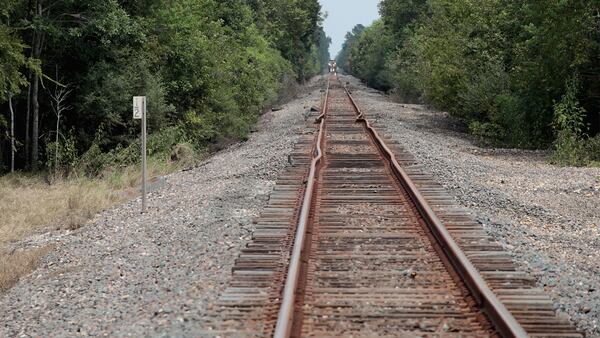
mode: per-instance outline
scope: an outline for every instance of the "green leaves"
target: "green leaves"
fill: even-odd
[[[259,9],[256,13],[257,26],[275,49],[279,50],[282,56],[292,64],[299,80],[305,80],[319,72],[323,68],[311,66],[315,58],[311,55],[313,46],[318,46],[320,38],[319,26],[320,22],[320,6],[318,0],[263,0],[258,4],[254,5]],[[314,68],[319,68],[316,72]]]
[[[137,0],[129,1],[107,0],[43,0],[41,14],[36,14],[38,1],[1,0],[0,13],[0,105],[9,91],[21,113],[27,111],[27,91],[19,90],[28,85],[24,72],[41,77],[39,100],[39,135],[46,135],[55,130],[56,121],[47,92],[57,81],[68,85],[73,91],[65,103],[72,108],[61,117],[60,127],[61,131],[73,130],[74,153],[85,158],[84,162],[93,164],[89,173],[97,173],[103,162],[131,161],[137,153],[134,147],[140,128],[131,118],[131,95],[148,95],[149,129],[155,139],[153,154],[170,154],[171,143],[188,142],[201,149],[228,139],[244,139],[260,113],[277,100],[281,92],[294,79],[303,80],[320,72],[328,60],[328,40],[321,27],[318,0]],[[29,58],[34,32],[38,42],[43,40],[40,59]],[[54,149],[46,138],[41,138],[41,155]],[[16,128],[19,132],[26,129],[25,118],[18,117]]]
[[[27,60],[23,54],[24,46],[18,37],[11,28],[6,25],[0,23],[0,103],[6,101],[8,97],[8,93],[17,94],[22,86],[24,86],[26,82],[25,78],[21,72],[23,67],[27,65]]]
[[[357,35],[353,33],[352,37],[355,41],[351,42],[349,62],[350,64],[350,71],[362,79],[367,81],[373,87],[386,90],[391,88],[388,65],[389,50],[393,50],[392,38],[387,34],[382,20],[377,20],[372,26],[365,29]]]
[[[390,85],[403,97],[410,100],[419,98],[466,120],[481,137],[488,137],[498,144],[522,147],[548,147],[556,136],[548,126],[557,124],[556,112],[569,111],[558,116],[574,116],[597,121],[600,104],[597,94],[600,83],[600,32],[599,1],[536,1],[496,0],[474,1],[436,0],[383,0],[380,5],[383,23],[377,22],[358,37],[351,33],[347,37],[346,46],[338,58],[340,65],[375,86],[386,89]],[[577,73],[582,74],[581,87],[572,94],[564,81]],[[592,132],[600,132],[600,124],[593,125]],[[575,100],[584,111],[576,109]]]

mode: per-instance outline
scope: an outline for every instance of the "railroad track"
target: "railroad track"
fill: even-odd
[[[223,320],[215,326],[213,333],[232,336],[319,337],[395,337],[402,336],[459,337],[582,337],[567,321],[556,316],[551,301],[528,276],[516,270],[510,258],[445,192],[401,147],[383,139],[364,116],[349,92],[336,78],[330,78],[324,96],[322,114],[317,118],[318,131],[298,144],[292,157],[294,162],[278,182],[267,209],[261,216],[253,240],[242,253],[235,266],[230,286],[222,296],[217,316]]]

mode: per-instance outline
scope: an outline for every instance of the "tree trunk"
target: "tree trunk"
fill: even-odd
[[[27,78],[28,82],[27,103],[26,111],[25,134],[25,163],[27,170],[31,169],[31,139],[30,135],[31,129],[31,106],[32,86],[33,78],[35,75],[33,71],[29,69]],[[34,49],[36,42],[37,31],[33,30],[31,38],[31,46],[30,57],[34,59]],[[31,1],[28,7],[31,8]]]
[[[30,132],[31,100],[31,95],[32,87],[31,83],[33,74],[32,75],[32,71],[29,71],[28,82],[29,82],[28,86],[27,99],[26,118],[25,125],[25,165],[28,170],[30,167]]]
[[[31,165],[33,171],[38,171],[39,142],[39,74],[34,75],[32,87],[32,104],[33,108],[32,135]],[[42,49],[42,31],[34,31],[34,35],[33,58],[40,60]],[[43,14],[42,9],[42,0],[38,0],[36,3],[36,15],[39,19]]]
[[[57,177],[58,169],[58,164],[59,144],[59,134],[60,116],[61,118],[60,113],[57,113],[56,131],[55,144],[55,156],[54,169],[54,173],[55,177]],[[60,111],[58,104],[57,106],[57,111]]]
[[[39,85],[39,76],[35,75],[33,80],[32,91],[33,118],[32,125],[32,139],[31,162],[31,166],[33,171],[38,171],[39,133],[39,103],[38,99]]]
[[[15,141],[14,124],[15,116],[12,103],[12,93],[8,93],[8,100],[11,118],[11,172],[14,172],[15,164],[15,152],[16,150],[15,145]]]

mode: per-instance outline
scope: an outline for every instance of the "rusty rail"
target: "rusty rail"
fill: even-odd
[[[402,168],[396,159],[394,154],[364,116],[348,89],[344,87],[345,91],[352,103],[357,113],[357,121],[364,123],[367,129],[392,165],[393,172],[407,191],[436,240],[480,307],[482,307],[497,330],[505,337],[528,337],[524,329],[488,286],[478,271],[467,257],[422,195],[412,180]]]
[[[322,110],[320,115],[317,119],[320,123],[317,141],[315,146],[316,156],[312,159],[299,219],[297,225],[295,239],[285,284],[283,291],[283,295],[276,325],[274,335],[275,338],[280,338],[289,337],[292,326],[294,311],[295,298],[299,277],[302,250],[304,246],[306,232],[310,211],[318,166],[322,157],[323,153],[321,146],[323,138],[323,133],[329,93],[330,80],[328,81]]]
[[[463,252],[412,181],[399,164],[391,150],[387,146],[383,140],[365,117],[347,88],[344,89],[358,115],[356,120],[365,124],[367,129],[390,162],[396,176],[406,189],[429,228],[447,257],[462,279],[476,301],[484,310],[498,331],[505,337],[527,337],[527,333],[491,290],[477,270]],[[291,332],[296,292],[299,277],[302,250],[304,246],[307,225],[311,207],[316,175],[323,152],[321,147],[329,93],[330,81],[328,81],[322,111],[317,120],[320,124],[315,150],[316,154],[312,160],[300,214],[296,230],[296,234],[289,265],[280,308],[274,334],[274,338],[282,338],[289,337]]]
[[[234,333],[245,336],[301,337],[305,335],[322,337],[419,335],[433,332],[482,337],[492,336],[523,337],[527,335],[578,338],[584,337],[565,319],[557,316],[548,295],[535,284],[535,280],[517,268],[510,257],[454,200],[418,163],[401,145],[380,136],[366,119],[350,92],[332,75],[323,96],[322,108],[316,121],[318,134],[304,135],[292,152],[295,161],[278,180],[267,208],[262,212],[251,242],[240,254],[232,271],[232,280],[220,298],[208,335],[229,336]]]

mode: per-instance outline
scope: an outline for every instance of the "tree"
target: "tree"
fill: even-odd
[[[382,21],[378,20],[371,26],[362,31],[361,33],[352,44],[350,49],[351,63],[350,71],[355,75],[364,80],[370,85],[378,89],[387,90],[391,88],[388,64],[388,58],[392,49],[392,39],[386,32]]]
[[[340,52],[336,57],[336,60],[339,67],[347,71],[351,72],[351,61],[350,63],[351,55],[351,50],[353,45],[364,31],[366,27],[362,24],[358,24],[351,30],[353,31],[346,33],[345,40],[342,46],[342,50]]]
[[[19,93],[21,87],[26,82],[20,71],[21,68],[27,64],[26,60],[23,54],[24,47],[14,30],[10,25],[10,11],[12,2],[9,2],[7,7],[2,11],[2,19],[6,20],[6,23],[0,21],[0,63],[3,67],[0,67],[0,103],[8,99],[8,103],[10,114],[10,148],[11,158],[10,169],[13,173],[15,166],[15,154],[16,150],[15,139],[15,114],[13,104],[13,96]]]
[[[253,8],[256,8],[256,15],[258,26],[274,47],[280,51],[283,57],[292,63],[299,80],[304,80],[313,75],[307,68],[310,62],[311,49],[319,42],[320,37],[318,31],[319,24],[321,19],[320,12],[320,6],[318,0],[256,0],[251,2]]]
[[[10,94],[14,114],[15,144],[25,143],[25,156],[15,156],[16,167],[39,170],[42,163],[51,166],[60,150],[51,146],[61,140],[60,133],[69,130],[68,143],[80,160],[86,174],[98,174],[104,166],[119,166],[135,162],[138,129],[130,116],[130,103],[132,95],[146,95],[149,99],[149,150],[155,156],[170,152],[171,147],[180,142],[191,143],[200,150],[217,147],[234,139],[244,139],[261,112],[278,100],[279,96],[294,80],[301,81],[320,72],[327,61],[329,40],[322,31],[319,1],[280,0],[142,0],[130,1],[106,0],[3,0],[11,5],[1,8],[0,35],[0,57],[17,55],[20,62],[2,60],[1,72],[9,68],[21,76],[19,81],[3,79],[0,72],[1,133],[9,129],[8,119],[11,106],[6,104]],[[61,78],[70,85],[64,90],[56,86],[55,69],[59,69]],[[2,85],[19,83],[8,92]],[[18,27],[7,26],[9,16]],[[0,166],[5,167],[8,162],[0,160]],[[39,137],[55,133],[53,138]],[[28,90],[19,91],[26,84]],[[9,138],[0,143],[4,147]]]
[[[557,134],[549,127],[556,118],[557,111],[555,102],[563,101],[567,93],[572,107],[580,107],[585,110],[584,120],[592,125],[591,134],[600,132],[599,58],[600,52],[600,2],[571,0],[552,2],[526,2],[514,0],[465,1],[443,0],[383,0],[380,4],[382,19],[360,34],[349,33],[343,49],[338,58],[338,63],[348,71],[375,86],[385,89],[391,87],[404,98],[422,100],[465,121],[478,138],[498,145],[541,148],[551,145]],[[565,79],[577,77],[581,74],[581,84],[576,93],[568,93]],[[575,108],[573,114],[581,114]],[[560,109],[562,115],[566,109]]]
[[[332,42],[331,38],[327,36],[322,26],[320,26],[318,31],[319,37],[318,52],[319,68],[319,72],[322,72],[327,66],[331,58],[329,50],[330,46]]]
[[[55,113],[56,117],[55,142],[54,147],[55,147],[54,172],[56,177],[59,164],[59,155],[60,147],[59,136],[65,137],[60,133],[60,121],[62,116],[64,112],[73,109],[66,104],[68,97],[72,90],[69,89],[69,85],[61,85],[57,83],[53,92],[50,92],[49,95],[52,100],[50,104],[54,113]],[[56,72],[56,79],[59,79],[58,70]]]

